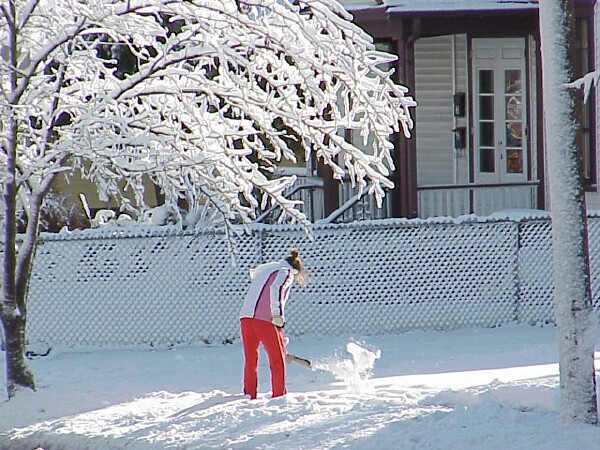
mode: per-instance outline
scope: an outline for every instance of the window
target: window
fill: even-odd
[[[495,118],[494,109],[494,71],[489,69],[480,69],[478,72],[478,92],[477,92],[479,111],[478,117],[479,143],[479,172],[492,173],[496,172],[495,161],[495,129],[494,122]]]
[[[504,113],[506,134],[505,138],[506,154],[506,172],[522,174],[524,170],[523,158],[524,148],[523,134],[522,93],[522,71],[519,69],[504,70]]]
[[[591,95],[586,104],[581,95],[577,95],[575,99],[576,120],[578,125],[576,138],[582,164],[583,180],[585,190],[595,190],[596,186],[596,154],[595,150],[593,129],[594,125],[592,113],[594,107],[594,103],[591,99],[595,96]],[[574,50],[576,53],[574,72],[574,79],[579,78],[593,69],[590,63],[590,20],[583,18],[577,18],[575,25],[575,46]]]

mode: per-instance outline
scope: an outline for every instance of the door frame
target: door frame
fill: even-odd
[[[532,92],[528,66],[528,41],[526,37],[501,38],[473,38],[469,39],[470,68],[471,112],[470,178],[472,183],[488,184],[492,183],[505,184],[524,182],[531,179],[532,168],[531,129],[531,116],[529,110]],[[486,173],[481,171],[480,146],[480,127],[478,70],[493,70],[494,76],[494,90],[487,97],[493,98],[493,118],[481,119],[493,125],[493,144],[486,147],[491,150],[493,146],[493,172]],[[506,117],[505,100],[508,95],[503,87],[505,82],[505,76],[507,70],[520,70],[522,87],[517,97],[521,97],[521,121],[510,120]],[[506,129],[508,123],[516,124],[520,122],[521,126],[521,141],[520,146],[513,146],[513,151],[521,149],[522,155],[522,172],[512,173],[507,169],[508,165],[506,159],[509,152],[507,144]],[[479,63],[477,59],[477,44],[481,42],[482,46],[494,47],[496,52],[502,52],[503,44],[511,44],[512,41],[513,46],[507,45],[506,49],[514,54],[518,52],[518,57],[511,57],[506,59],[507,63],[498,58],[498,54],[488,60],[489,64]],[[501,86],[502,90],[498,92]]]

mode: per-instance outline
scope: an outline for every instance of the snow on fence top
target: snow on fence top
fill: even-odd
[[[487,220],[472,218],[418,221],[390,220],[315,227],[311,241],[300,228],[263,226],[253,227],[251,234],[241,234],[235,245],[237,264],[233,264],[226,239],[218,230],[196,233],[176,232],[171,229],[107,229],[63,235],[45,235],[37,253],[30,289],[28,334],[30,343],[44,343],[52,345],[160,345],[201,342],[227,342],[238,338],[238,312],[248,284],[248,269],[264,261],[281,258],[294,246],[299,246],[310,275],[310,284],[304,288],[295,286],[288,302],[286,331],[291,334],[372,334],[424,330],[496,326],[513,323],[544,323],[553,321],[550,223],[547,218],[519,218],[509,214]],[[593,284],[598,284],[598,244],[600,221],[598,217],[590,217],[590,235]]]

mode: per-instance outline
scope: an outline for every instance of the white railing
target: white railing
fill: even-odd
[[[539,182],[525,182],[505,184],[473,184],[427,185],[417,186],[419,218],[446,217],[458,217],[471,214],[486,216],[499,211],[510,209],[537,209],[537,194]],[[390,196],[384,197],[382,207],[378,209],[374,196],[365,193],[359,199],[356,188],[346,181],[339,184],[339,208],[328,217],[324,215],[323,179],[313,177],[298,177],[297,184],[287,192],[288,198],[304,202],[299,207],[312,223],[344,223],[363,220],[378,220],[392,217]],[[276,223],[281,210],[275,205],[258,216],[257,223]]]
[[[492,213],[508,209],[537,209],[537,190],[540,182],[525,182],[521,183],[490,184],[436,185],[422,185],[417,188],[418,192],[419,218],[438,217],[459,217],[463,215],[474,214],[480,216],[486,216]]]
[[[307,218],[313,223],[335,223],[350,222],[358,220],[366,220],[383,219],[391,217],[388,197],[384,197],[382,207],[378,208],[374,197],[365,193],[359,198],[356,193],[357,189],[346,181],[339,184],[339,201],[341,206],[332,215],[325,217],[323,182],[322,178],[312,177],[298,177],[296,184],[286,192],[287,198],[294,200],[301,200],[302,204],[297,208],[306,214]],[[259,215],[256,220],[257,223],[273,224],[278,222],[278,217],[282,210],[276,205],[271,207]]]
[[[352,186],[350,182],[344,182],[340,188],[340,209],[338,210],[336,220],[331,222],[350,222],[356,220],[373,220],[390,218],[392,216],[390,207],[389,196],[384,197],[382,207],[378,209],[375,197],[364,192],[360,199],[357,194],[357,188]]]
[[[297,206],[297,209],[304,213],[311,222],[323,219],[324,213],[323,179],[314,177],[298,177],[295,185],[288,189],[285,193],[286,198],[293,200],[300,200],[302,203]],[[281,212],[279,205],[275,205],[270,207],[258,216],[255,222],[260,223],[271,224],[278,223]]]

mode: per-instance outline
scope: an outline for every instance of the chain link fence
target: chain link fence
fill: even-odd
[[[236,237],[233,248],[222,231],[191,233],[167,229],[153,230],[111,228],[60,235],[44,235],[37,254],[30,287],[28,333],[29,342],[56,345],[162,345],[203,342],[230,342],[239,338],[238,312],[249,284],[248,269],[260,263],[284,257],[293,245],[299,247],[311,279],[306,287],[294,286],[288,302],[286,331],[291,335],[318,334],[328,335],[397,333],[413,330],[446,330],[470,327],[489,327],[517,323],[553,323],[550,220],[462,220],[414,221],[391,219],[314,227],[312,239],[299,228],[287,226],[256,226]],[[590,218],[593,292],[598,284],[600,219]]]

